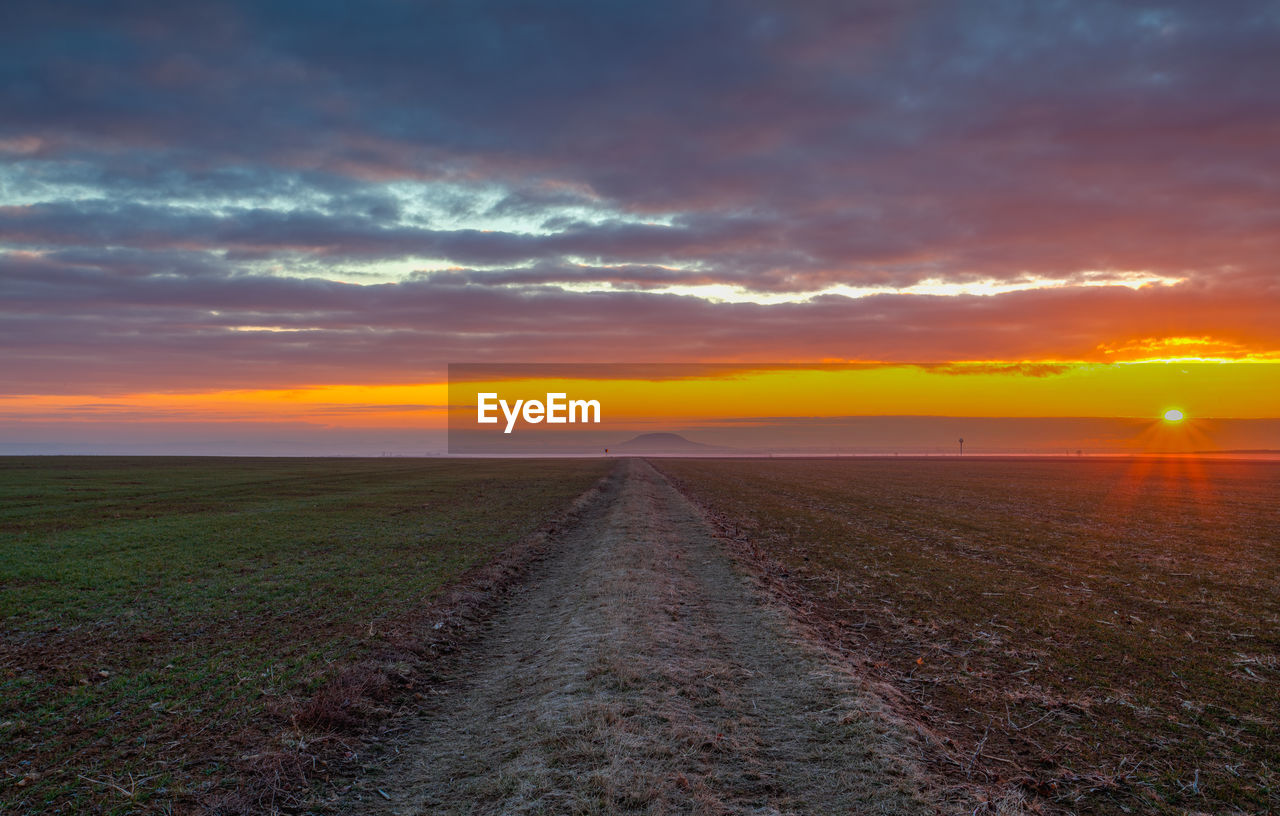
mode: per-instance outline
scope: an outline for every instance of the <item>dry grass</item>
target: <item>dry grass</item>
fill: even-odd
[[[404,760],[385,755],[369,758],[367,774],[335,809],[342,813],[525,814],[688,814],[934,813],[935,804],[924,790],[924,778],[908,758],[912,740],[875,712],[874,703],[851,677],[791,635],[784,615],[769,605],[732,569],[696,510],[646,465],[631,461],[625,482],[577,527],[566,531],[559,553],[547,559],[509,608],[495,619],[488,637],[410,737],[391,745]]]

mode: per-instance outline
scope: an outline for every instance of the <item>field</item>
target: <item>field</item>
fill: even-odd
[[[120,458],[0,458],[0,813],[133,812],[219,798],[246,769],[295,756],[310,735],[334,731],[335,720],[361,715],[347,704],[358,695],[341,684],[363,660],[387,650],[389,633],[400,631],[441,585],[530,534],[608,471],[600,461],[487,461]]]
[[[965,459],[651,459],[683,497],[640,461],[625,463],[578,516],[563,511],[614,466],[603,460],[0,459],[0,813],[263,812],[303,802],[314,782],[372,774],[374,788],[341,784],[365,808],[386,803],[376,789],[401,780],[396,796],[433,796],[454,783],[426,783],[372,760],[371,741],[429,710],[455,727],[459,702],[470,699],[474,746],[460,752],[448,728],[427,729],[440,761],[410,765],[452,776],[466,762],[477,786],[489,785],[492,768],[541,740],[533,715],[518,714],[493,735],[493,694],[518,713],[547,702],[527,692],[537,666],[552,701],[575,681],[599,706],[563,712],[589,739],[580,744],[553,733],[564,764],[549,768],[548,802],[614,788],[610,805],[644,811],[620,776],[591,756],[645,739],[670,770],[635,782],[657,802],[817,796],[811,783],[839,772],[797,772],[792,788],[743,783],[735,762],[763,771],[783,767],[768,753],[793,737],[760,711],[808,711],[823,692],[775,669],[742,670],[746,657],[792,665],[743,597],[734,616],[714,594],[739,591],[714,560],[711,532],[685,497],[702,507],[728,548],[795,612],[810,634],[836,648],[926,740],[926,763],[964,812],[1017,800],[1045,813],[1257,813],[1277,810],[1280,757],[1280,463],[1183,459]],[[491,622],[502,597],[497,576],[535,583]],[[549,543],[541,572],[524,573],[512,565],[539,539]],[[484,623],[508,628],[485,648],[465,640]],[[678,736],[637,725],[645,711]],[[476,614],[451,612],[456,598],[475,600]]]
[[[942,460],[654,460],[655,465],[712,514],[726,540],[758,567],[804,620],[896,692],[896,706],[936,737],[932,761],[957,784],[1022,790],[1048,812],[1257,813],[1280,809],[1280,464],[1184,460],[986,460],[965,458]]]

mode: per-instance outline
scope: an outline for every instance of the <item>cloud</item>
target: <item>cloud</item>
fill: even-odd
[[[5,389],[34,391],[90,382],[105,392],[143,386],[413,379],[452,360],[653,359],[1064,360],[1172,346],[1167,338],[1206,338],[1204,347],[1256,355],[1280,350],[1270,315],[1280,306],[1278,188],[1280,17],[1272,3],[1239,3],[1230,15],[1202,3],[1013,4],[704,2],[518,4],[471,2],[124,4],[25,4],[5,11],[0,31],[0,331]],[[836,285],[901,289],[925,282],[1082,281],[1095,271],[1141,273],[1185,282],[1137,289],[1072,286],[983,297],[887,294],[853,300],[825,294],[805,303],[724,303],[645,290],[680,285],[726,285],[757,293],[815,293]]]
[[[120,274],[114,265],[92,266],[79,259],[8,256],[0,283],[0,344],[10,351],[0,363],[0,377],[10,393],[125,392],[151,389],[273,387],[291,383],[427,381],[440,378],[448,361],[785,361],[829,359],[893,361],[1118,359],[1151,347],[1151,338],[1212,337],[1211,351],[1276,348],[1280,340],[1274,317],[1280,297],[1231,280],[1152,287],[1069,287],[984,296],[879,295],[856,299],[830,295],[792,304],[713,303],[700,298],[640,292],[578,293],[541,285],[495,286],[422,279],[369,285],[263,275]]]

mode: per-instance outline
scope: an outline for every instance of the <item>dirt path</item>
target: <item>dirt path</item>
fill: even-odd
[[[604,495],[563,538],[520,595],[494,620],[492,630],[469,661],[470,675],[453,683],[411,738],[398,745],[384,772],[360,780],[339,808],[342,812],[375,814],[604,813],[934,813],[935,809],[918,790],[917,775],[897,758],[909,750],[852,680],[791,632],[783,616],[733,569],[695,508],[646,462],[629,459]]]

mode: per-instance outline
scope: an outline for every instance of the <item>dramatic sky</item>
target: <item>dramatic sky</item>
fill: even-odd
[[[1280,5],[1273,2],[558,2],[18,3],[0,6],[0,441],[87,439],[156,421],[219,422],[265,423],[258,438],[280,438],[286,422],[309,427],[419,425],[439,398],[448,361],[1109,361],[1180,357],[1280,358]]]

